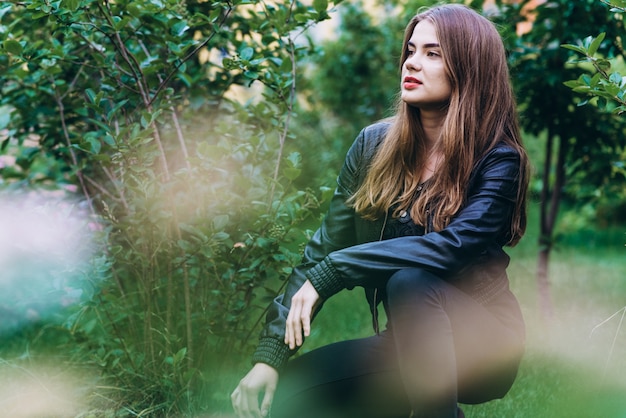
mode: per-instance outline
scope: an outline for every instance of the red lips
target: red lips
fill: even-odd
[[[416,78],[411,76],[408,76],[404,78],[403,83],[403,87],[408,90],[414,89],[418,87],[422,84],[422,82]]]

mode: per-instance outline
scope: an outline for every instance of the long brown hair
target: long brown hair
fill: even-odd
[[[414,202],[420,179],[420,174],[427,158],[425,141],[418,108],[411,107],[398,98],[396,114],[363,183],[350,200],[356,211],[367,219],[378,219],[394,206],[394,217],[401,211],[410,209],[411,218],[418,224],[427,225],[427,210],[431,212],[435,231],[443,229],[463,205],[468,182],[475,164],[498,143],[503,142],[517,150],[520,158],[519,187],[516,206],[512,218],[509,245],[515,245],[524,233],[526,225],[526,195],[528,184],[528,159],[522,143],[518,125],[515,101],[509,78],[509,73],[502,39],[492,23],[466,6],[451,4],[432,8],[415,16],[406,27],[400,65],[401,70],[407,58],[407,45],[415,27],[420,21],[428,20],[435,26],[446,70],[452,87],[452,91],[437,150],[444,157],[429,184]]]

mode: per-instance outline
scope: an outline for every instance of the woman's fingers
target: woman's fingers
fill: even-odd
[[[233,392],[231,396],[232,405],[238,418],[260,418],[268,416],[278,381],[278,371],[269,365],[262,363],[257,363],[239,383],[237,387]],[[263,401],[259,407],[260,394],[263,394]]]
[[[260,411],[257,413],[253,410],[258,409],[258,405],[256,405],[256,402],[250,402],[249,395],[239,388],[237,388],[231,396],[232,405],[236,413],[239,418],[256,418],[260,416]]]
[[[285,338],[285,343],[292,349],[303,344],[304,338],[310,335],[311,329],[311,321],[314,309],[319,300],[319,295],[311,283],[307,280],[298,291],[292,297],[290,310],[286,321]]]
[[[296,342],[297,346],[301,346],[304,342],[303,335],[308,337],[310,334],[310,327],[312,311],[312,304],[309,299],[304,299],[301,304],[300,314],[297,321],[300,328],[300,332],[295,335]]]
[[[276,383],[272,384],[268,384],[261,405],[261,417],[268,417],[271,406],[276,388]]]
[[[301,318],[302,330],[305,337],[310,336],[311,326],[311,318],[313,311],[313,303],[309,300],[307,300],[301,312]],[[302,340],[299,345],[300,345],[304,342]],[[302,339],[302,335],[300,335],[301,341]]]
[[[286,328],[285,343],[293,350],[296,346],[298,336],[301,336],[301,328],[300,315],[302,308],[299,299],[298,300],[294,294],[294,298],[292,298],[292,303],[286,324]]]

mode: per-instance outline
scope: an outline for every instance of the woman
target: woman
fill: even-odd
[[[463,417],[457,403],[480,403],[504,396],[514,381],[524,348],[525,331],[519,305],[510,290],[505,270],[510,260],[502,246],[516,244],[524,233],[528,162],[520,137],[503,44],[492,23],[461,4],[431,8],[413,18],[406,29],[401,60],[401,89],[395,118],[364,128],[347,154],[327,216],[305,250],[302,264],[294,269],[285,292],[274,301],[253,360],[255,364],[231,395],[234,409],[241,418],[267,416],[272,403],[272,417]],[[328,345],[287,362],[310,333],[312,319],[325,300],[345,288],[363,287],[372,311],[376,336]],[[378,332],[378,307],[381,301],[388,317],[387,330]]]

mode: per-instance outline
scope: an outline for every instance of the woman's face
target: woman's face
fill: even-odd
[[[423,20],[417,24],[406,47],[408,52],[407,58],[402,67],[401,90],[401,99],[408,104],[424,110],[442,110],[447,106],[451,93],[451,84],[446,72],[441,49],[434,25],[429,20]]]

